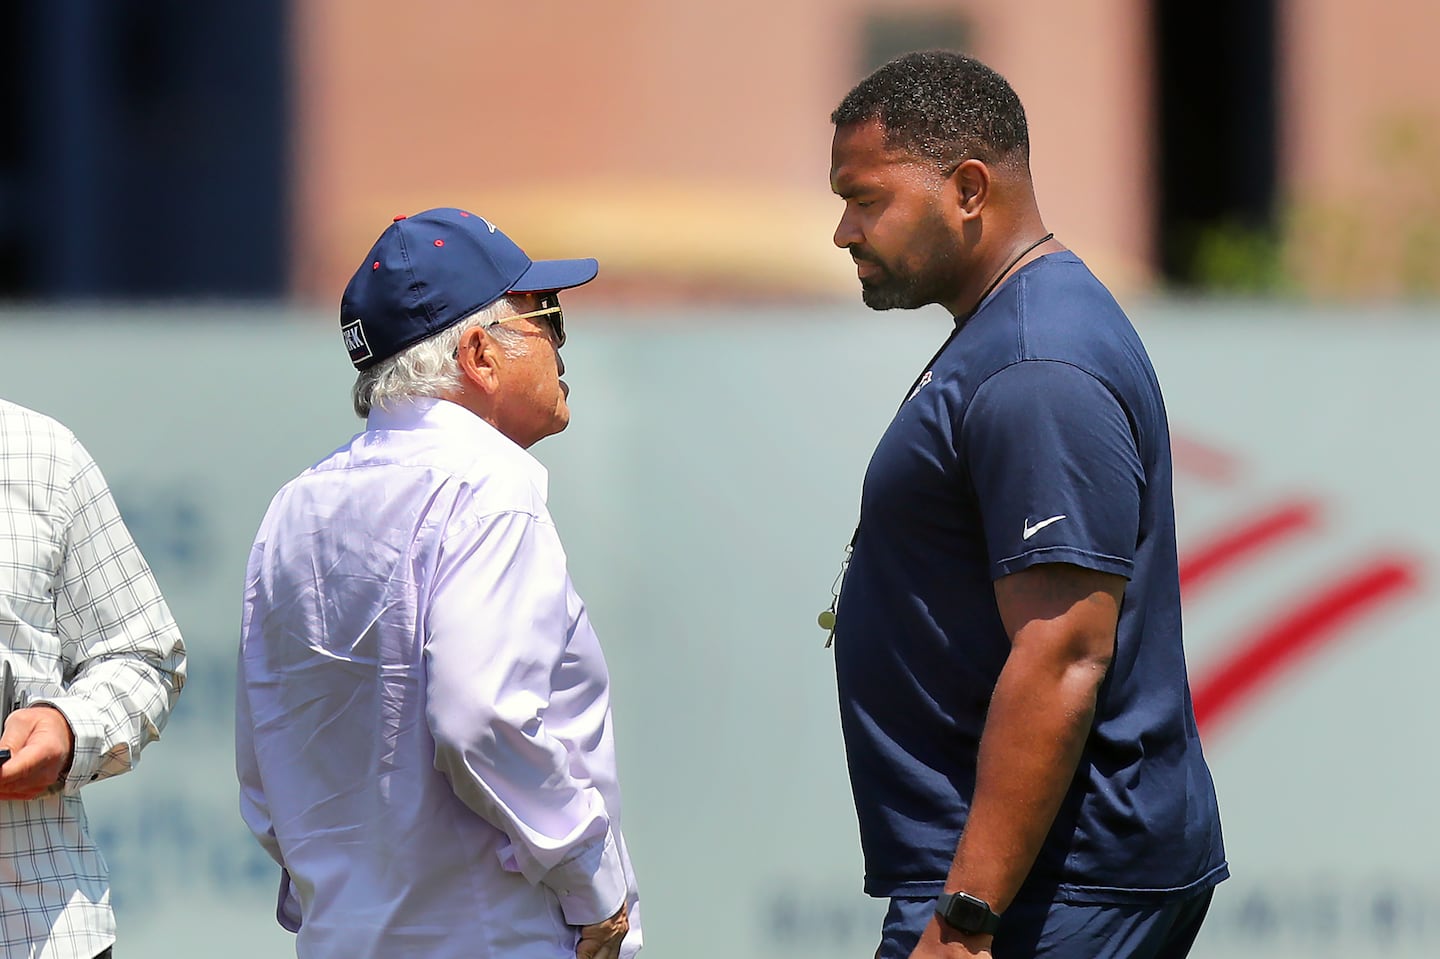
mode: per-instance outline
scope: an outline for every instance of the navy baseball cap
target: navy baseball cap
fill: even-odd
[[[454,208],[436,208],[408,217],[400,216],[383,232],[345,288],[340,307],[340,328],[353,366],[362,371],[443,330],[510,293],[548,292],[580,286],[595,278],[599,268],[595,258],[533,261],[510,239],[482,216]]]

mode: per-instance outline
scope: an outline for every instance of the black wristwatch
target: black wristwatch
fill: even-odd
[[[937,900],[935,913],[938,918],[959,932],[969,935],[992,935],[998,930],[1001,916],[992,911],[988,903],[981,899],[963,892],[942,894]]]

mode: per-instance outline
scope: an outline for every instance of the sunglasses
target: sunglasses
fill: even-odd
[[[486,326],[494,326],[506,324],[525,319],[544,319],[544,325],[548,326],[551,340],[557,350],[564,345],[566,338],[563,319],[563,310],[558,299],[558,294],[553,292],[542,295],[540,299],[541,308],[536,310],[504,318]]]

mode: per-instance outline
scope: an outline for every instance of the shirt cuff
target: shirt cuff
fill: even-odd
[[[75,794],[83,786],[99,777],[105,745],[106,726],[102,711],[76,695],[37,699],[27,703],[27,706],[47,705],[57,709],[65,718],[72,734],[72,760],[64,780],[57,784],[65,794]]]
[[[557,896],[566,923],[573,926],[591,925],[608,919],[620,909],[628,896],[628,884],[622,859],[612,834],[608,830],[603,844],[589,847],[574,857],[560,864],[546,874],[544,882]]]

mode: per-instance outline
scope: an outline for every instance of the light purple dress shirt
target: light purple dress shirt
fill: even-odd
[[[280,902],[281,920],[297,930],[298,956],[554,959],[573,956],[580,926],[604,920],[627,902],[631,926],[621,956],[638,952],[641,936],[635,880],[623,839],[606,665],[585,609],[568,576],[564,551],[546,506],[547,473],[534,458],[475,415],[445,400],[416,400],[391,411],[372,410],[365,432],[283,487],[271,503],[252,548],[246,576],[237,693],[237,761],[243,819],[288,877]]]

